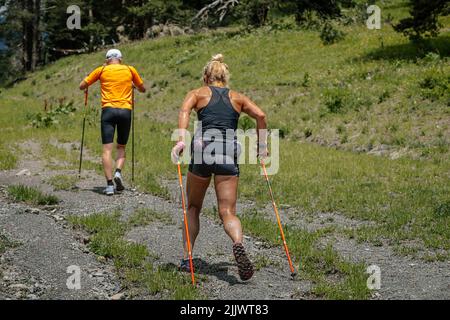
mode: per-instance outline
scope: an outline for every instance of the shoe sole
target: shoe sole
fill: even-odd
[[[183,264],[179,266],[179,271],[189,273],[191,272],[190,265],[188,261],[186,264]]]
[[[120,192],[124,190],[125,190],[125,188],[122,182],[122,179],[121,179],[117,177],[116,178],[115,176],[114,181],[116,184],[116,190]]]
[[[254,273],[254,269],[252,264],[248,257],[242,244],[238,243],[233,245],[233,253],[238,266],[238,272],[240,277],[242,281],[247,281],[252,278],[252,277]]]

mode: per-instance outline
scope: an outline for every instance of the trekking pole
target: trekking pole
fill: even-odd
[[[191,246],[187,218],[185,199],[184,191],[183,186],[181,170],[181,165],[179,161],[178,163],[178,174],[179,182],[181,193],[182,201],[182,205],[184,217],[184,222],[186,237],[187,244],[188,250],[189,260],[191,275],[192,284],[195,285],[195,280],[193,263],[192,256]]]
[[[133,185],[135,180],[134,181],[135,174],[134,176],[135,162],[135,118],[135,105],[134,98],[135,100],[134,93],[135,88],[133,85],[132,90],[132,181]]]
[[[78,176],[81,177],[82,159],[83,155],[84,141],[85,130],[86,116],[88,101],[88,88],[85,89],[84,109],[84,113],[82,129],[82,134],[80,151],[79,168],[79,172]]]
[[[289,264],[289,265],[291,272],[291,277],[295,277],[296,273],[290,256],[288,247],[286,241],[285,236],[281,222],[280,216],[275,202],[273,193],[271,185],[266,169],[265,163],[262,160],[261,163],[266,181],[268,186],[270,197],[271,195],[272,204],[277,220],[281,235],[285,251]]]

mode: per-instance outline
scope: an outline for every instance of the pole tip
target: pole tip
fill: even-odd
[[[292,272],[291,275],[292,280],[294,280],[296,278],[297,274],[297,272]]]

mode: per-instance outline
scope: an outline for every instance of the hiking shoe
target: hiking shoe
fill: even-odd
[[[119,192],[123,191],[125,188],[123,184],[123,182],[122,177],[120,172],[115,172],[114,179],[114,181],[116,185],[116,190]]]
[[[248,280],[253,276],[254,272],[253,266],[246,253],[244,247],[241,243],[235,243],[233,246],[233,253],[238,266],[238,272],[240,277],[242,281],[246,281]]]
[[[180,265],[180,271],[185,272],[186,272],[190,273],[191,271],[190,267],[190,263],[189,259],[182,259]]]
[[[107,196],[111,196],[114,195],[114,187],[113,185],[109,185],[105,188],[104,192]]]

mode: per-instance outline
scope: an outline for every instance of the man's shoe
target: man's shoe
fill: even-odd
[[[120,172],[115,172],[114,179],[114,181],[116,185],[116,190],[119,192],[123,191],[125,188],[123,184],[123,180]]]
[[[114,193],[114,187],[113,185],[109,185],[105,188],[104,192],[107,196],[111,196],[114,195],[115,191]]]

